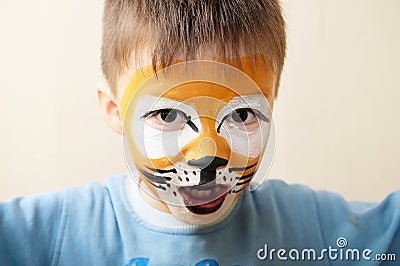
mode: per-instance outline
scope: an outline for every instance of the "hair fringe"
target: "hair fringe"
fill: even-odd
[[[213,55],[217,56],[223,63],[235,57],[240,67],[240,54],[253,55],[262,54],[265,62],[269,59],[272,63],[277,76],[277,89],[286,54],[286,42],[285,23],[280,5],[279,0],[133,0],[105,0],[103,23],[102,67],[104,75],[112,89],[116,91],[119,76],[131,67],[132,61],[136,61],[145,50],[149,51],[154,71],[157,65],[164,67],[170,65],[179,53],[186,60],[194,60],[203,48],[212,49]],[[254,56],[254,61],[259,60],[257,56]]]

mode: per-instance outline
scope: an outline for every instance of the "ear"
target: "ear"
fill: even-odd
[[[118,104],[114,101],[110,94],[100,89],[97,90],[99,104],[105,120],[110,127],[116,132],[119,134],[122,134],[122,121],[120,115]]]

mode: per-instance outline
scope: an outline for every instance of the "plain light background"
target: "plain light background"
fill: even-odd
[[[336,191],[349,200],[381,200],[384,196],[400,187],[400,84],[399,64],[400,60],[400,0],[284,0],[283,4],[288,30],[288,55],[274,114],[277,134],[277,146],[275,160],[268,178],[279,178],[291,183],[302,183],[315,188]],[[5,200],[13,196],[40,193],[74,185],[83,185],[92,181],[103,181],[109,176],[127,171],[123,158],[121,138],[107,127],[101,116],[96,100],[96,85],[102,79],[100,64],[102,1],[21,0],[9,1],[0,0],[0,186],[0,199]],[[265,172],[268,167],[264,163],[259,172]]]

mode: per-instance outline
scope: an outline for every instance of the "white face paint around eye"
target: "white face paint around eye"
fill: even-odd
[[[181,147],[182,147],[197,137],[198,137],[201,130],[201,124],[198,118],[198,115],[195,109],[184,103],[165,98],[146,95],[143,95],[137,103],[133,118],[131,125],[131,132],[133,132],[133,138],[138,148],[142,155],[150,159],[155,159],[167,156],[172,156],[179,153]],[[174,121],[160,125],[152,125],[151,122],[146,122],[147,118],[145,117],[151,113],[155,116],[162,116],[157,112],[161,110],[176,110],[176,116],[175,120],[184,119],[184,122],[178,121]],[[190,118],[191,124],[187,124],[187,119]],[[172,118],[170,114],[163,118]],[[177,123],[180,125],[174,127],[172,124]]]
[[[242,155],[255,158],[261,153],[268,138],[270,109],[267,100],[263,94],[256,94],[255,95],[239,96],[234,98],[221,109],[216,120],[216,128],[218,129],[219,133],[229,144],[233,152],[236,152]]]

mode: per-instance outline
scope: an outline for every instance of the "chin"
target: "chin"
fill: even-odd
[[[202,207],[194,206],[169,206],[170,211],[174,217],[184,223],[194,225],[210,225],[220,221],[228,215],[231,210],[237,199],[236,195],[225,195],[222,199],[218,199],[213,203],[208,206],[200,206]]]

